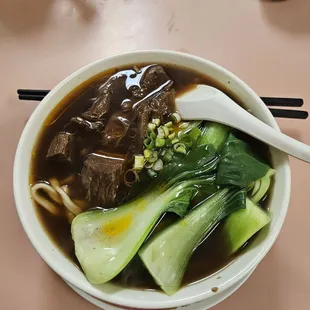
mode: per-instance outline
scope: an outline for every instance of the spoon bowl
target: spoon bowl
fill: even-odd
[[[229,126],[244,132],[265,143],[305,162],[310,162],[310,146],[307,145],[280,132],[266,124],[242,108],[223,92],[213,87],[205,85],[197,85],[197,87],[190,91],[185,93],[176,99],[177,108],[183,119],[188,120],[201,120],[201,119],[218,122]]]

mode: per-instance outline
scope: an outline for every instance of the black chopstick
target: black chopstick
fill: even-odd
[[[272,113],[274,117],[280,118],[284,118],[301,119],[307,119],[308,117],[308,113],[307,111],[297,110],[279,109],[277,109],[269,108],[270,112]]]
[[[261,97],[261,98],[267,106],[289,107],[299,107],[303,106],[303,99],[301,98],[288,98],[266,97]],[[26,89],[18,89],[17,92],[19,95],[19,99],[22,100],[30,100],[39,101],[43,99],[50,91],[50,90],[27,89]]]
[[[299,98],[281,98],[265,97],[261,97],[261,98],[267,106],[290,107],[301,107],[303,104],[303,99]],[[301,119],[308,119],[308,111],[297,110],[279,109],[269,108],[274,117],[280,118]],[[18,89],[17,91],[20,100],[39,101],[43,100],[45,96],[49,93],[49,90],[25,89]]]
[[[32,89],[18,89],[17,92],[20,95],[39,95],[44,97],[45,96],[50,92],[50,90],[46,90]]]
[[[28,94],[19,94],[18,99],[19,97],[19,100],[37,101],[42,101],[44,99],[45,95],[40,95],[32,94],[26,95]]]
[[[285,98],[267,97],[261,97],[261,98],[267,106],[273,106],[292,107],[299,107],[303,106],[303,99],[299,98]]]

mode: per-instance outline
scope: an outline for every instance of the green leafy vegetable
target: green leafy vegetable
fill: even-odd
[[[157,183],[163,182],[171,186],[171,184],[192,178],[197,177],[204,175],[211,174],[217,168],[218,158],[216,152],[212,145],[206,145],[208,146],[201,145],[190,150],[186,156],[182,158],[176,156],[172,162],[165,166],[159,176]]]
[[[200,145],[205,145],[209,144],[213,145],[216,150],[216,151],[220,151],[226,141],[229,134],[231,130],[231,128],[226,126],[222,124],[211,122],[204,122],[203,125],[201,132],[201,135],[197,143],[198,147]]]
[[[86,212],[79,215],[73,220],[71,228],[72,237],[75,244],[75,253],[88,279],[91,283],[98,284],[105,283],[113,278],[126,266],[136,253],[159,218],[165,212],[174,212],[179,215],[183,216],[192,198],[197,192],[200,187],[205,190],[209,189],[209,194],[213,193],[216,189],[214,183],[215,177],[200,179],[193,179],[179,183],[164,191],[162,187],[157,187],[143,196],[131,202],[125,204],[111,211],[105,212],[98,210]]]
[[[189,260],[194,250],[205,237],[219,221],[228,215],[237,210],[245,207],[245,191],[226,188],[219,191],[199,205],[183,218],[168,227],[160,233],[146,242],[139,252],[141,259],[157,283],[168,295],[172,295],[180,288],[181,282]]]
[[[207,146],[203,146],[195,147],[187,153],[187,155],[179,154],[175,153],[169,149],[167,149],[167,154],[170,154],[168,159],[163,158],[164,162],[166,163],[163,168],[158,174],[153,171],[143,171],[139,175],[140,181],[133,184],[129,193],[128,200],[132,199],[141,193],[154,188],[159,187],[166,189],[178,182],[192,178],[196,178],[202,176],[209,176],[214,173],[218,163],[218,157],[214,148],[211,144]],[[149,181],[150,177],[148,173],[151,173],[151,177],[154,178],[150,184]],[[215,183],[213,187],[216,187]]]
[[[198,127],[194,127],[188,134],[188,135],[191,139],[193,142],[197,142],[197,141],[201,135],[201,131]]]
[[[255,182],[251,196],[251,200],[255,203],[257,203],[266,195],[271,183],[271,179],[274,174],[275,174],[275,170],[274,169],[270,169],[264,177],[260,179]]]
[[[247,197],[246,202],[246,209],[237,210],[226,219],[223,226],[223,232],[228,245],[228,250],[230,254],[234,253],[239,249],[256,233],[271,221],[271,217],[267,212],[262,209],[249,199]]]
[[[257,158],[255,158],[249,146],[243,141],[238,139],[231,134],[225,144],[219,163],[217,174],[217,184],[222,185],[232,185],[240,187],[247,187],[257,180],[262,178],[270,171],[271,167]]]

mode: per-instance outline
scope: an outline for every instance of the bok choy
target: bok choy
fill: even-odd
[[[270,222],[271,218],[269,214],[254,203],[254,202],[247,198],[246,201],[246,209],[237,210],[226,219],[223,226],[223,231],[228,247],[228,253],[232,254],[242,247],[251,237]]]
[[[203,125],[201,135],[197,143],[198,147],[200,145],[213,145],[213,146],[217,151],[221,151],[222,148],[227,139],[228,136],[231,130],[231,128],[222,124],[217,123],[213,122],[204,122]]]
[[[89,281],[95,284],[105,283],[115,277],[129,262],[137,252],[161,215],[166,212],[174,212],[180,216],[184,216],[192,198],[196,195],[198,191],[203,191],[207,196],[217,191],[215,176],[210,175],[210,171],[214,170],[216,166],[208,164],[217,158],[211,146],[192,149],[189,154],[178,159],[164,167],[159,176],[145,194],[113,210],[105,212],[98,210],[85,212],[77,216],[72,223],[71,230],[75,246],[75,253]],[[182,178],[178,177],[181,172]]]
[[[240,187],[247,187],[249,186],[259,179],[260,179],[267,175],[267,173],[271,173],[271,167],[258,158],[253,154],[251,149],[248,144],[241,140],[237,138],[232,134],[230,134],[224,146],[219,163],[217,174],[217,183],[220,185],[232,185]]]
[[[245,207],[245,191],[226,188],[217,192],[212,196],[200,204],[183,218],[168,227],[160,233],[146,242],[146,243],[139,252],[140,257],[158,285],[169,295],[173,294],[180,288],[183,276],[192,253],[199,244],[218,222],[233,212]]]

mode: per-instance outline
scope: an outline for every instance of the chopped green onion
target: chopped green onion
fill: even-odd
[[[182,143],[178,143],[174,145],[174,151],[178,153],[186,154],[186,148],[184,144]]]
[[[163,169],[163,161],[160,159],[158,159],[154,164],[152,168],[153,170],[157,172]]]
[[[170,127],[174,124],[170,121],[166,123],[165,125],[166,127]]]
[[[174,138],[171,142],[173,143],[171,144],[175,144],[179,142],[180,140],[178,138]]]
[[[142,170],[144,166],[145,160],[144,156],[140,155],[136,155],[134,158],[134,169],[137,170]]]
[[[152,153],[152,151],[148,149],[145,149],[144,152],[144,157],[147,159],[151,157]]]
[[[153,179],[157,177],[157,173],[153,170],[152,169],[148,169],[147,172],[149,176],[149,177]]]
[[[150,138],[146,138],[144,141],[144,144],[146,148],[150,150],[153,149],[155,144],[154,145],[154,140]]]
[[[149,169],[153,167],[154,163],[150,163],[149,162],[145,163],[144,167],[147,169]]]
[[[165,163],[167,163],[171,162],[171,161],[173,157],[170,153],[167,152],[163,157],[164,158],[162,158]]]
[[[165,138],[165,132],[163,128],[164,127],[159,127],[157,131],[158,131],[157,137],[160,138]]]
[[[189,125],[188,127],[184,129],[178,128],[179,130],[178,134],[179,136],[185,134],[189,133],[193,128],[198,127],[199,127],[202,122],[203,121],[191,121],[190,120]]]
[[[155,140],[156,136],[156,133],[152,131],[151,133],[150,131],[149,137],[153,140]]]
[[[158,148],[164,147],[166,143],[166,140],[164,138],[160,138],[159,135],[155,140],[155,146]]]
[[[150,163],[153,163],[157,161],[158,157],[158,153],[155,151],[153,151],[151,155],[148,159],[149,164]]]
[[[148,129],[151,133],[152,132],[156,129],[156,125],[153,123],[149,123],[148,125]]]
[[[167,150],[166,149],[162,149],[159,154],[160,157],[162,157],[166,154]]]
[[[181,115],[178,113],[177,112],[173,113],[170,117],[171,121],[176,124],[180,122],[181,122]]]
[[[183,122],[183,123],[179,125],[180,130],[181,129],[184,129],[188,127],[189,127],[190,123],[188,122]]]
[[[173,140],[174,139],[176,135],[174,131],[173,133],[172,133],[167,137],[171,140]]]
[[[174,132],[174,128],[172,127],[168,127],[169,132]]]
[[[158,119],[153,119],[152,122],[154,124],[158,127],[160,124],[160,119],[156,118]]]
[[[169,131],[168,127],[164,126],[161,126],[161,127],[163,130],[165,137],[168,137],[169,133]]]

